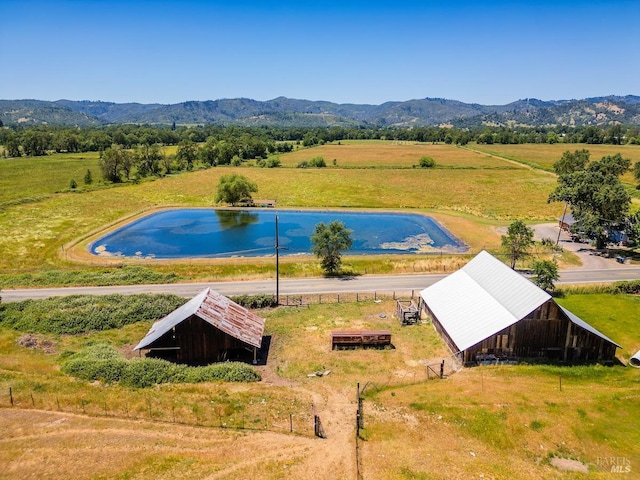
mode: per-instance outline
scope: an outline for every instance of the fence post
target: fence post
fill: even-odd
[[[35,403],[33,394],[31,391],[30,395],[31,397],[32,407],[36,408],[35,407]]]
[[[9,387],[9,392],[10,402],[11,406],[14,406],[14,402],[12,392],[12,387]]]
[[[293,430],[293,423],[292,419],[293,415],[290,413],[289,417],[290,423],[290,431],[292,434]]]

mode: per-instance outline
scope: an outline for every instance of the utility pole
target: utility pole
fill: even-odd
[[[276,305],[279,305],[279,243],[278,220],[278,216],[276,213],[275,220],[275,241],[276,263]]]
[[[566,213],[567,209],[567,203],[565,202],[562,218],[559,225],[559,230],[556,243],[556,247],[557,247],[559,243],[560,237],[562,231],[562,227],[564,223]]]

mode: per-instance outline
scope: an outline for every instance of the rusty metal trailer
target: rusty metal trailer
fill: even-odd
[[[337,330],[331,332],[332,350],[363,348],[383,348],[391,346],[391,332],[387,330],[353,331]]]

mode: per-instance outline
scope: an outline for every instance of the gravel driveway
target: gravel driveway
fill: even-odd
[[[623,264],[619,263],[613,258],[607,258],[599,255],[593,246],[585,243],[573,242],[566,231],[561,231],[560,236],[559,245],[566,250],[576,253],[582,261],[582,266],[566,267],[569,269],[582,269],[589,270],[613,268],[620,268],[628,264]],[[533,226],[534,232],[534,239],[539,241],[545,238],[549,238],[556,242],[558,238],[559,227],[557,223],[547,223]]]

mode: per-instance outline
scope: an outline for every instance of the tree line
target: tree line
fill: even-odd
[[[493,126],[469,128],[441,127],[436,126],[407,128],[371,126],[347,127],[341,126],[320,128],[290,127],[248,127],[215,125],[191,126],[114,125],[103,127],[60,127],[56,126],[0,127],[0,145],[4,145],[4,154],[9,157],[38,156],[53,152],[58,153],[97,152],[105,150],[113,145],[120,145],[125,151],[140,146],[162,145],[167,146],[187,142],[198,144],[207,143],[210,151],[213,143],[227,142],[227,146],[220,148],[220,156],[224,161],[237,155],[241,158],[257,158],[276,151],[286,142],[309,146],[344,140],[387,140],[444,143],[462,145],[472,142],[488,144],[550,143],[620,144],[640,144],[640,127],[618,125],[602,127],[591,126],[517,127],[512,128]],[[208,152],[209,164],[216,154]]]

